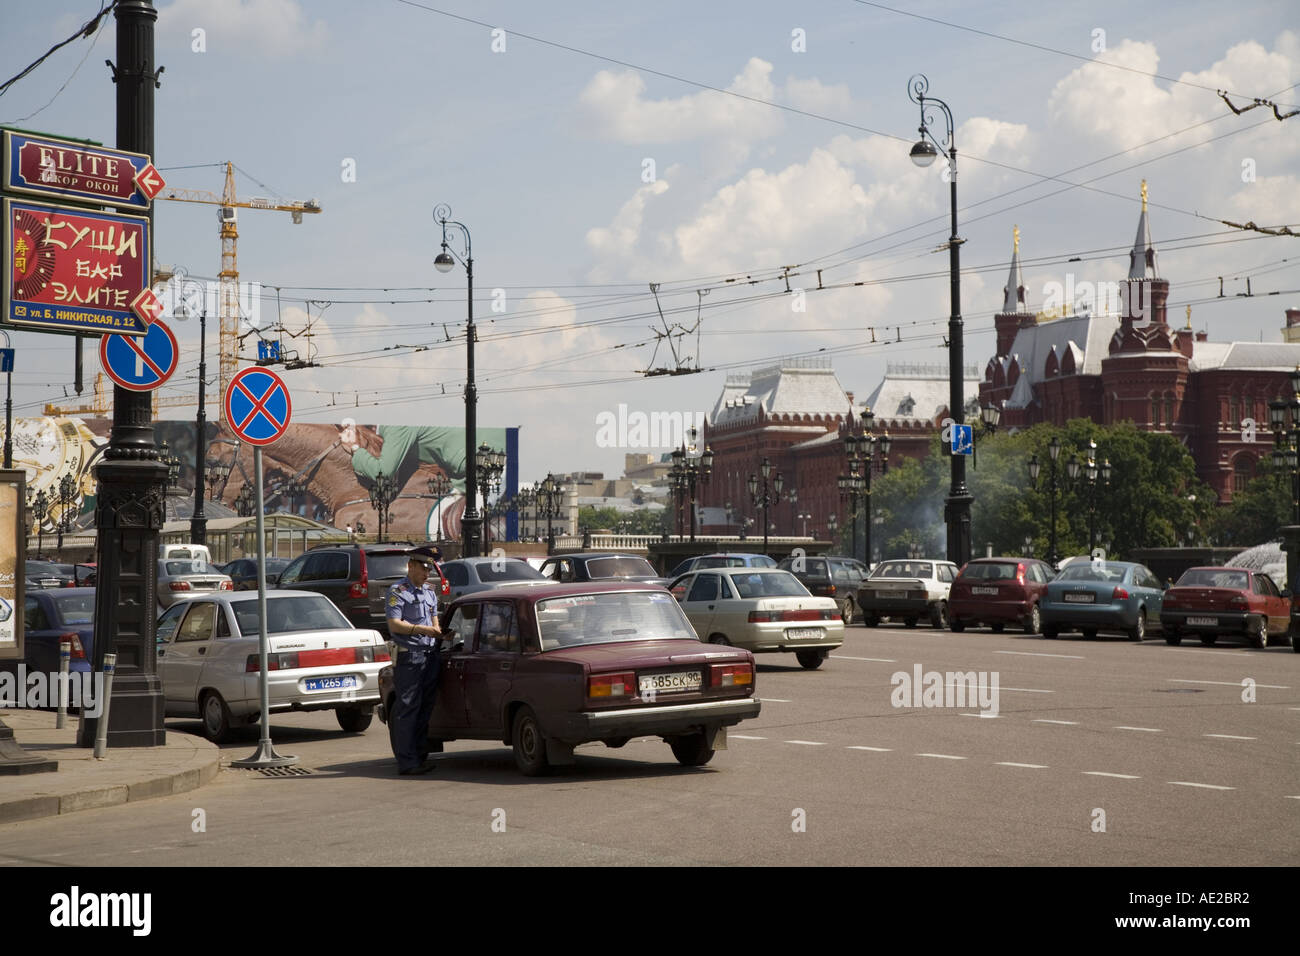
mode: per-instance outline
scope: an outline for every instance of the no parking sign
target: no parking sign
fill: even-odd
[[[264,367],[248,367],[238,372],[231,381],[224,398],[226,421],[240,439],[255,446],[264,446],[273,443],[283,436],[291,420],[291,399],[287,386],[277,374]]]
[[[176,369],[179,352],[177,341],[169,328],[162,321],[153,321],[144,337],[113,334],[102,336],[100,342],[100,359],[105,372],[117,385],[132,391],[151,391],[166,382]]]

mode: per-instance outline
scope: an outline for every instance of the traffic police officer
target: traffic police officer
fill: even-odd
[[[389,588],[387,603],[387,620],[390,637],[397,646],[395,669],[396,703],[392,719],[396,721],[397,755],[399,770],[402,775],[422,774],[434,769],[436,765],[428,759],[427,728],[434,707],[440,663],[441,628],[437,618],[437,594],[425,584],[441,555],[437,548],[421,547],[409,553],[407,576]]]

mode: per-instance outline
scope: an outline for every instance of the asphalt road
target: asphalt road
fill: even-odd
[[[843,647],[817,671],[803,671],[789,656],[761,656],[756,689],[765,702],[761,717],[733,728],[729,747],[704,768],[680,768],[660,740],[634,740],[618,751],[596,744],[579,748],[577,766],[545,779],[519,776],[507,747],[451,743],[434,774],[399,778],[379,721],[362,735],[343,735],[330,712],[272,718],[276,748],[300,756],[306,774],[275,777],[226,767],[214,782],[191,794],[0,827],[0,863],[11,865],[741,864],[1250,866],[1300,863],[1300,656],[1284,646],[1258,651],[1239,645],[1170,647],[1157,637],[1138,646],[1118,637],[1046,639],[978,630],[956,633],[853,626]],[[980,716],[980,707],[894,707],[891,674],[974,671],[999,678],[998,716]],[[231,761],[250,754],[258,738],[253,730],[223,750]],[[172,720],[170,731],[198,733],[197,721]],[[1254,681],[1254,702],[1243,701],[1245,680]]]

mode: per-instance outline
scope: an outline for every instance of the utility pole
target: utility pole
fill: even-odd
[[[106,653],[117,655],[117,668],[112,687],[108,741],[110,747],[164,745],[163,698],[156,665],[157,554],[160,532],[164,520],[166,467],[159,460],[154,438],[150,393],[118,388],[114,389],[112,430],[103,461],[93,469],[99,486],[96,514],[98,578],[95,609],[94,671],[102,671]],[[113,12],[116,20],[116,64],[110,63],[116,88],[117,148],[154,155],[154,90],[159,84],[154,65],[154,28],[158,13],[150,0],[119,0]],[[98,718],[84,717],[77,740],[80,747],[94,747]],[[147,214],[152,232],[152,208]]]

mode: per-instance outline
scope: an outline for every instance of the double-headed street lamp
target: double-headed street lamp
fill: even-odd
[[[836,515],[833,513],[827,517],[827,527],[828,537],[832,542],[832,547],[837,543],[836,535],[838,528],[838,521]]]
[[[566,491],[561,480],[549,473],[536,491],[537,511],[538,516],[545,516],[547,523],[547,550],[550,555],[554,550],[554,532],[552,522],[554,518],[560,517]]]
[[[215,459],[206,461],[206,475],[208,487],[208,500],[215,500],[220,490],[224,485],[232,469],[231,464]]]
[[[28,501],[28,506],[36,522],[38,533],[38,546],[37,557],[40,557],[43,551],[43,527],[44,521],[49,512],[50,498],[43,488],[36,496]]]
[[[1291,485],[1292,509],[1292,524],[1300,524],[1300,447],[1300,366],[1290,373],[1291,398],[1271,401],[1269,406],[1270,424],[1274,439],[1274,449],[1272,453],[1272,463],[1276,472],[1289,474]]]
[[[427,486],[430,495],[437,499],[437,521],[436,540],[442,542],[441,507],[442,499],[452,490],[450,481],[445,474],[439,474],[432,478],[428,479]]]
[[[64,474],[59,481],[57,498],[61,509],[57,526],[58,541],[57,546],[61,553],[63,545],[63,535],[72,529],[72,506],[75,494],[75,479],[69,474]]]
[[[245,484],[241,489],[236,501],[236,509],[238,514],[242,517],[249,517],[255,514],[255,491],[251,485]]]
[[[864,525],[864,563],[870,564],[872,551],[872,510],[871,483],[876,457],[876,445],[880,446],[882,474],[888,471],[888,458],[892,443],[887,431],[880,437],[870,434],[875,415],[867,407],[861,414],[863,433],[858,435],[850,433],[844,437],[844,447],[849,467],[849,473],[839,477],[838,484],[842,500],[847,497],[851,502],[852,542],[852,556],[857,559],[858,500],[865,500],[866,506]]]
[[[484,519],[490,517],[486,514],[488,495],[499,493],[501,476],[505,467],[506,457],[504,452],[493,450],[484,442],[478,446],[475,455],[475,469],[477,477],[477,487],[485,510]],[[485,519],[483,526],[485,530],[484,547],[490,534],[486,531],[487,524]]]
[[[395,499],[399,490],[394,479],[379,472],[369,490],[370,501],[378,516],[379,526],[379,541],[383,541],[386,528],[391,535],[391,529],[388,525],[392,503]]]
[[[1088,501],[1089,555],[1096,549],[1096,494],[1100,478],[1102,488],[1109,488],[1112,471],[1112,466],[1107,458],[1099,467],[1096,458],[1096,441],[1090,441],[1086,460],[1082,463],[1073,455],[1067,465],[1067,474],[1071,481],[1077,480],[1082,470],[1087,485]]]
[[[465,266],[467,277],[467,321],[466,344],[467,377],[465,389],[466,475],[466,506],[462,519],[463,557],[479,557],[481,545],[481,521],[475,495],[477,489],[476,428],[477,398],[474,357],[475,335],[473,312],[473,263],[470,232],[463,223],[450,220],[451,208],[446,204],[438,204],[432,214],[442,229],[441,251],[434,259],[435,268],[442,273],[450,273],[459,259]],[[463,260],[448,244],[448,225],[458,229],[463,239],[465,254]]]
[[[960,263],[959,248],[963,240],[958,237],[957,216],[957,155],[952,114],[946,103],[928,95],[928,78],[918,73],[909,80],[908,91],[910,99],[919,105],[921,115],[920,138],[911,149],[910,158],[919,167],[930,167],[943,147],[929,130],[935,119],[932,107],[938,107],[946,121],[946,137],[944,141],[948,146],[948,168],[945,174],[950,183],[951,213],[951,234],[949,239],[951,312],[949,323],[949,412],[955,420],[960,416],[964,407],[963,348],[963,324],[960,308]],[[971,554],[971,509],[973,498],[966,484],[965,455],[951,455],[951,473],[949,493],[945,502],[945,520],[947,527],[947,559],[960,567],[969,561]]]
[[[191,543],[206,544],[206,517],[204,505],[205,468],[207,451],[207,443],[205,409],[206,375],[206,298],[202,285],[195,281],[184,278],[185,272],[177,268],[176,274],[182,277],[180,281],[180,299],[173,313],[177,319],[183,320],[194,314],[186,304],[188,297],[186,293],[187,286],[197,287],[204,303],[199,312],[200,326],[200,358],[198,370],[198,403],[196,419],[194,507],[191,519]]]
[[[1060,558],[1057,552],[1057,524],[1056,515],[1057,469],[1056,465],[1061,449],[1061,444],[1058,437],[1053,436],[1048,447],[1050,462],[1050,547],[1047,559],[1054,567]],[[1036,484],[1041,467],[1035,453],[1031,458],[1028,465],[1031,480]]]
[[[689,453],[695,449],[698,432],[693,426],[688,432],[689,444],[684,440],[682,445],[671,453],[672,467],[668,476],[673,487],[679,494],[679,504],[683,502],[689,503],[690,515],[690,540],[694,543],[696,536],[696,491],[697,483],[707,483],[712,471],[713,452],[706,446],[702,454],[697,457]]]
[[[783,476],[778,472],[770,482],[772,467],[768,459],[764,457],[760,466],[761,484],[759,475],[751,474],[748,479],[747,486],[753,507],[762,513],[763,551],[765,554],[768,549],[769,526],[768,513],[771,506],[779,503],[784,482]]]

